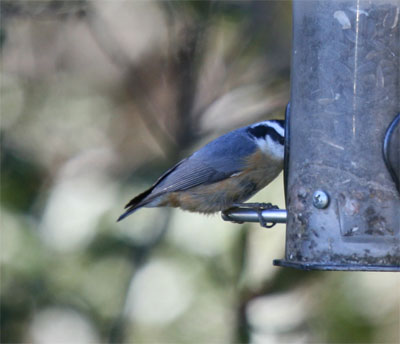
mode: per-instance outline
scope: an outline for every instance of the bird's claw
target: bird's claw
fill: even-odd
[[[275,226],[277,222],[271,222],[269,225],[264,219],[262,215],[262,211],[265,210],[275,209],[279,209],[279,207],[270,203],[243,203],[241,204],[234,204],[234,207],[243,208],[247,208],[255,210],[257,214],[259,221],[260,225],[265,228],[271,228]],[[229,215],[226,216],[229,217]]]
[[[279,207],[270,203],[259,203],[258,206],[254,207],[254,208],[257,213],[260,225],[265,228],[271,228],[275,226],[276,224],[276,222],[272,222],[269,224],[265,221],[262,215],[262,211],[265,210],[275,209],[279,209]]]
[[[224,220],[226,221],[230,221],[230,222],[238,224],[242,224],[244,223],[243,221],[239,221],[232,219],[232,218],[229,213],[229,210],[232,208],[230,208],[226,210],[221,212]]]

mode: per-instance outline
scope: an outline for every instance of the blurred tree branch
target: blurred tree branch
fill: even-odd
[[[131,60],[120,45],[100,13],[91,6],[86,19],[86,23],[97,45],[115,66],[122,70],[126,80],[125,84],[131,97],[140,108],[139,115],[149,131],[158,144],[161,150],[168,156],[173,152],[177,150],[177,146],[170,134],[163,129],[158,118],[162,110],[156,107],[149,97],[150,89],[146,82],[142,77],[140,71],[142,66]]]
[[[29,1],[23,0],[2,0],[0,3],[0,11],[2,20],[14,17],[29,17],[38,19],[61,18],[76,16],[80,17],[85,15],[88,7],[88,0],[76,0],[72,1],[66,0],[33,0]]]

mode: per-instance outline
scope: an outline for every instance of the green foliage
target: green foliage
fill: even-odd
[[[39,193],[41,187],[43,182],[43,170],[37,165],[35,161],[26,159],[11,151],[3,146],[1,154],[1,179],[0,188],[1,202],[3,205],[19,212],[28,212]]]

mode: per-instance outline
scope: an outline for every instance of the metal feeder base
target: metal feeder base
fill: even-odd
[[[276,266],[286,267],[298,269],[303,270],[314,270],[337,271],[375,271],[396,272],[400,272],[400,266],[392,266],[370,265],[350,265],[352,264],[346,265],[329,265],[310,263],[301,263],[291,262],[283,260],[274,260],[273,263]]]

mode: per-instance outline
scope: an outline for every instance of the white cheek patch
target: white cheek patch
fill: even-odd
[[[269,148],[270,153],[274,156],[278,158],[283,159],[284,155],[284,146],[278,143],[268,136],[267,137],[267,144]]]
[[[257,139],[256,142],[259,147],[264,154],[271,155],[279,159],[283,159],[284,155],[284,146],[278,143],[272,139],[267,135],[266,140],[264,139]]]
[[[261,150],[262,152],[267,154],[269,153],[269,149],[267,141],[264,139],[258,138],[260,139],[256,139],[255,141],[258,146]]]

